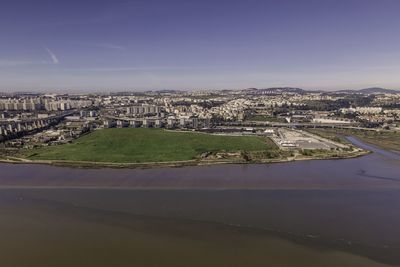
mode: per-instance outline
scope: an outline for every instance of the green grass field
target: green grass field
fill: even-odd
[[[104,162],[129,163],[159,162],[172,161],[181,161],[195,159],[205,152],[265,151],[277,149],[270,139],[258,137],[242,136],[244,137],[228,136],[220,136],[198,133],[172,132],[159,129],[148,129],[142,128],[136,129],[124,128],[122,129],[109,129],[99,130],[75,140],[73,143],[64,145],[47,147],[34,150],[29,150],[24,153],[29,159],[40,160],[62,160],[81,161]]]

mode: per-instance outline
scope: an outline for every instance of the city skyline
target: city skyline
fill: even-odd
[[[176,89],[181,90],[206,89],[238,89],[252,87],[262,88],[283,86],[325,90],[356,89],[371,87],[400,88],[398,47],[400,36],[393,34],[400,25],[400,19],[396,14],[400,3],[392,0],[378,1],[367,0],[333,1],[295,1],[291,0],[277,1],[177,1],[102,1],[69,2],[67,1],[21,1],[4,3],[0,12],[0,32],[3,40],[0,44],[0,91],[49,91],[63,92]]]

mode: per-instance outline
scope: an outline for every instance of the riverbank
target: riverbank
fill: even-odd
[[[218,163],[200,166],[180,166],[180,168],[166,168],[162,166],[149,166],[141,168],[118,168],[98,166],[90,166],[86,168],[77,166],[66,166],[50,164],[38,164],[25,161],[21,164],[1,163],[0,187],[55,187],[67,188],[71,187],[78,188],[116,188],[125,189],[130,188],[165,189],[256,189],[355,189],[400,188],[400,182],[398,178],[399,156],[379,150],[374,150],[375,153],[360,157],[341,160],[332,159],[318,160],[303,160],[275,162],[271,164],[226,164]],[[363,146],[362,142],[359,146]]]
[[[379,148],[400,153],[400,132],[396,131],[383,130],[377,131],[378,130],[352,129],[344,129],[336,128],[334,129],[307,129],[307,131],[320,136],[326,138],[333,140],[337,142],[346,143],[350,143],[345,139],[347,135],[356,137],[366,143],[379,147]]]
[[[356,150],[342,153],[322,153],[310,156],[299,154],[291,157],[283,158],[258,159],[250,160],[243,160],[236,158],[222,160],[212,159],[214,160],[200,159],[181,161],[146,162],[138,163],[126,163],[104,162],[82,161],[56,160],[32,160],[24,158],[14,157],[8,157],[0,158],[0,162],[14,164],[37,164],[50,165],[64,167],[89,168],[128,168],[132,169],[169,168],[191,166],[206,166],[228,164],[264,164],[281,163],[298,161],[321,160],[334,160],[355,158],[369,154],[371,152],[357,148]]]

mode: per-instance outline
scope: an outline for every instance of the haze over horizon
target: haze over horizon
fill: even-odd
[[[355,89],[373,87],[400,88],[400,53],[399,48],[400,36],[395,34],[400,27],[400,18],[397,13],[400,7],[400,2],[395,0],[302,0],[263,0],[243,1],[233,0],[209,1],[172,0],[120,1],[101,0],[95,1],[21,1],[4,2],[0,11],[0,91],[55,91],[70,92],[116,90],[201,89],[266,88],[284,86],[326,90]]]

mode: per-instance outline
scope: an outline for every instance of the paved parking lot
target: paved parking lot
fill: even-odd
[[[319,138],[308,133],[298,130],[291,130],[282,128],[277,131],[279,137],[274,140],[279,143],[282,148],[288,148],[311,149],[324,149],[329,150],[333,148],[337,148],[338,146],[332,142],[328,140],[324,140],[323,138]]]

